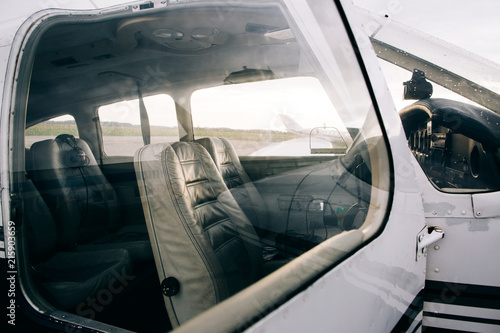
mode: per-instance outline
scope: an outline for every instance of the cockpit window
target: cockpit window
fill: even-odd
[[[500,115],[480,104],[493,105],[485,102],[491,101],[487,93],[496,94],[480,87],[472,91],[465,97],[449,90],[450,86],[442,86],[435,82],[424,80],[426,84],[431,86],[431,93],[426,96],[411,98],[404,100],[400,98],[403,93],[403,81],[406,85],[413,77],[412,73],[384,60],[379,60],[402,120],[409,146],[421,167],[433,185],[441,191],[457,193],[468,193],[500,190]],[[413,73],[418,72],[425,76],[426,67],[414,68]],[[418,84],[414,84],[411,89],[419,90]],[[452,85],[455,90],[461,85]]]
[[[343,155],[352,142],[352,138],[318,79],[311,77],[298,77],[232,85],[227,85],[196,91],[192,96],[191,104],[195,137],[212,136],[223,136],[231,140],[236,152],[241,156],[307,156],[319,154]]]
[[[243,294],[245,304],[267,304],[270,296],[257,282],[266,277],[276,299],[271,308],[307,285],[375,237],[384,225],[392,194],[391,165],[387,142],[355,48],[334,1],[283,1],[233,2],[203,1],[177,2],[137,14],[132,8],[122,15],[113,14],[58,16],[37,36],[25,123],[35,122],[70,108],[78,123],[79,136],[69,128],[53,138],[40,140],[18,155],[25,154],[27,179],[21,178],[25,207],[37,204],[25,218],[20,235],[26,238],[28,275],[36,289],[30,299],[49,314],[59,310],[75,315],[77,325],[93,325],[92,320],[130,330],[164,331],[181,326],[208,310],[218,312],[212,317],[228,326],[221,331],[236,331],[248,324],[244,318],[258,318],[265,309],[238,305],[239,313],[231,318],[217,305]],[[288,268],[295,278],[284,281],[272,273]],[[123,313],[145,314],[137,323]],[[255,293],[239,293],[248,288],[256,288]],[[140,106],[139,94],[143,96],[145,107]]]

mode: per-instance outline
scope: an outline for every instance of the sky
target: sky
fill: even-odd
[[[401,0],[353,0],[355,5],[379,14],[383,16],[387,15],[388,19],[415,29],[438,39],[457,46],[462,49],[486,59],[485,63],[492,61],[500,72],[500,55],[500,27],[497,16],[500,11],[500,1],[492,0],[469,1],[465,0],[421,0],[417,1]],[[480,66],[464,66],[459,58],[441,57],[447,62],[441,65],[448,66],[453,63],[459,67],[448,68],[492,90],[500,92],[500,78],[487,71],[476,71]],[[403,88],[402,83],[409,80],[411,76],[408,72],[381,61],[381,67],[386,79],[397,109],[399,110],[414,101],[406,101],[402,100]],[[474,103],[433,83],[434,89],[433,97],[448,98],[468,103]],[[430,54],[439,56],[434,48]],[[483,62],[473,62],[475,65]]]
[[[498,24],[498,15],[500,11],[500,0],[480,0],[476,1],[462,0],[353,0],[354,5],[368,9],[374,12],[386,15],[391,19],[451,43],[500,64],[500,24]]]

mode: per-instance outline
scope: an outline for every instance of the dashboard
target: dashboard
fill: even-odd
[[[254,185],[260,194],[267,207],[266,212],[269,223],[259,233],[264,242],[271,246],[275,247],[286,256],[297,256],[325,240],[341,232],[359,228],[364,223],[370,204],[370,199],[372,188],[371,171],[369,165],[369,157],[365,142],[360,142],[344,156],[338,156],[322,163],[297,169],[254,181]]]
[[[400,114],[410,149],[426,174],[435,186],[442,190],[471,190],[475,191],[480,190],[488,191],[500,189],[500,116],[489,110],[467,104],[445,99],[423,99],[402,110]]]

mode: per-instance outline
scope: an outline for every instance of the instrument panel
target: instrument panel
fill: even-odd
[[[439,189],[446,190],[459,189],[482,190],[494,190],[500,188],[500,116],[488,110],[453,101],[438,99],[429,99],[419,101],[401,111],[401,116],[410,148],[422,168],[428,177]]]

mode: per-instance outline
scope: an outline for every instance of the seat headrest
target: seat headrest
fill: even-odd
[[[59,143],[60,147],[63,147],[63,143],[69,145],[70,149],[66,150],[61,149],[61,152],[64,153],[63,162],[64,160],[64,166],[73,168],[86,166],[89,164],[90,160],[83,149],[79,146],[77,140],[73,135],[65,134],[61,134],[56,137],[55,141]]]

